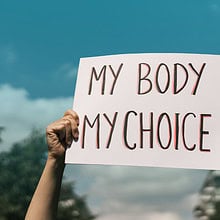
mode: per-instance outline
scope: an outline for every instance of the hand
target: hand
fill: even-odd
[[[62,118],[54,122],[47,127],[46,134],[48,146],[48,156],[49,160],[50,158],[64,161],[66,148],[70,147],[70,146],[73,140],[76,141],[78,140],[79,132],[78,130],[79,120],[77,113],[72,110],[67,110]]]

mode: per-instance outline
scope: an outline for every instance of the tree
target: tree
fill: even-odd
[[[5,128],[1,126],[0,125],[0,136],[4,130]],[[0,144],[2,141],[1,135],[0,137]]]
[[[0,220],[23,220],[27,209],[42,172],[46,159],[46,152],[47,148],[44,136],[35,130],[28,139],[19,143],[15,144],[9,152],[4,152],[0,153]],[[61,190],[61,194],[58,211],[58,216],[57,220],[87,220],[96,218],[94,217],[86,204],[85,198],[79,196],[74,192],[72,183],[68,183],[64,181]]]
[[[209,218],[211,219],[209,220],[219,220],[220,218],[220,202],[219,201],[215,203],[215,214]]]

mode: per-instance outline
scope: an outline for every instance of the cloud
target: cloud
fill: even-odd
[[[120,214],[112,214],[114,213],[105,216],[100,219],[105,220],[111,220],[115,219],[126,220],[134,220],[132,219],[139,220],[145,220],[143,219],[150,220],[181,220],[181,218],[177,215],[173,213],[166,212],[162,213],[158,212],[146,213],[130,213],[128,209],[128,213]]]
[[[15,88],[7,84],[3,84],[5,85],[0,85],[0,102],[2,107],[0,109],[0,126],[6,127],[4,132],[3,130],[2,136],[3,142],[0,146],[0,150],[4,150],[8,149],[10,145],[25,138],[30,133],[33,128],[45,129],[48,124],[62,116],[63,112],[67,109],[72,107],[72,98],[63,98],[43,99],[45,98],[37,99],[30,99],[27,91],[21,88]]]
[[[98,220],[116,219],[116,217],[122,219],[131,219],[135,217],[135,219],[152,219],[156,216],[158,217],[154,219],[177,219],[184,220],[192,219],[192,212],[193,208],[196,204],[198,195],[197,194],[202,184],[207,171],[197,170],[179,169],[136,167],[121,166],[91,166],[80,166],[80,177],[77,173],[77,181],[78,183],[89,181],[89,185],[87,189],[88,199],[89,203],[93,210],[100,214],[100,218]]]
[[[9,67],[17,62],[18,58],[17,52],[15,50],[11,45],[7,45],[9,46],[4,46],[0,48],[0,60],[1,64],[5,65],[5,66]]]
[[[61,65],[56,72],[57,75],[60,76],[64,76],[68,79],[71,79],[76,78],[77,74],[78,68],[72,65],[74,64],[71,63],[66,63],[62,65]]]
[[[220,13],[220,7],[219,3],[211,3],[209,6],[209,7],[211,11],[214,15],[219,15]]]
[[[10,65],[15,63],[17,59],[17,55],[13,49],[11,48],[7,48],[6,53],[6,58],[5,56],[6,62],[6,63]]]

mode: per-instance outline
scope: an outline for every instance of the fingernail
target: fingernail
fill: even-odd
[[[79,137],[79,134],[77,132],[74,136],[75,141],[77,141]]]

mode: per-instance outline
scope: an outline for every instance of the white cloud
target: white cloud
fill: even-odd
[[[62,65],[61,65],[56,72],[57,74],[57,75],[61,76],[61,75],[66,77],[68,79],[72,79],[76,77],[77,76],[77,72],[78,68],[77,68],[70,63],[66,63]]]
[[[14,48],[10,45],[6,46],[4,46],[0,48],[0,56],[1,62],[4,66],[5,65],[9,67],[15,63],[16,63],[16,62],[18,58],[18,56]]]
[[[8,48],[6,51],[6,61],[9,65],[15,63],[17,59],[17,55],[13,49],[12,48]]]
[[[99,220],[117,219],[131,219],[152,219],[157,216],[159,220],[168,219],[188,220],[192,219],[192,212],[193,208],[196,204],[197,198],[197,193],[201,187],[207,171],[196,170],[178,169],[154,168],[119,166],[81,166],[80,176],[77,180],[78,183],[82,182],[89,181],[88,194],[88,199],[91,206],[95,211],[101,215]]]
[[[177,215],[178,214],[166,212],[162,213],[158,212],[146,213],[130,213],[129,209],[128,211],[127,209],[127,213],[118,214],[114,214],[114,213],[98,218],[100,220],[111,220],[115,219],[126,220],[134,220],[132,219],[139,220],[145,220],[143,219],[150,220],[184,220]]]
[[[13,143],[18,141],[26,137],[30,133],[33,128],[40,128],[44,129],[49,123],[61,117],[63,113],[67,108],[71,108],[72,102],[72,98],[65,98],[43,99],[30,99],[26,90],[22,89],[14,88],[9,85],[0,85],[0,101],[1,105],[0,112],[0,126],[4,126],[5,130],[2,134],[3,142],[0,146],[0,150],[4,150]]]
[[[214,3],[214,2],[210,4],[209,7],[211,11],[214,15],[219,15],[220,13],[220,7],[219,3]]]

